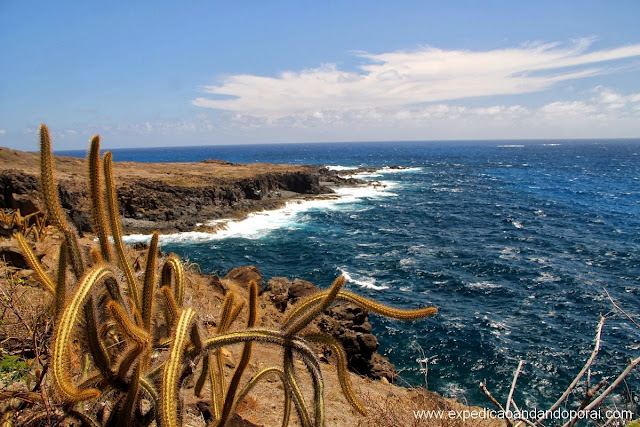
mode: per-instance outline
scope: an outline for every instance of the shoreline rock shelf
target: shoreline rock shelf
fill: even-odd
[[[183,163],[160,163],[118,162],[114,163],[118,198],[125,233],[147,233],[157,230],[163,233],[192,231],[200,224],[220,218],[241,218],[252,212],[276,209],[283,206],[289,200],[335,193],[330,187],[363,185],[364,181],[351,178],[342,178],[339,172],[313,165],[267,164],[263,163],[239,164],[210,159],[201,162]],[[34,209],[33,201],[38,199],[38,154],[19,151],[0,147],[0,208],[20,209],[22,213]],[[61,203],[80,233],[91,231],[85,184],[86,167],[84,159],[54,156]]]

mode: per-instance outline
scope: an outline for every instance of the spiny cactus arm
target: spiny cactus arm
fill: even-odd
[[[68,417],[73,418],[80,422],[83,427],[100,427],[100,424],[94,420],[88,415],[78,410],[72,409],[67,412]]]
[[[176,302],[179,306],[183,306],[184,296],[184,267],[178,255],[170,254],[165,261],[162,268],[161,279],[161,286],[171,286],[172,275],[174,279],[174,289]]]
[[[150,368],[146,374],[146,377],[153,380],[154,379],[160,374],[162,373],[166,364],[166,361],[164,361],[157,364],[157,365],[152,368]]]
[[[52,148],[48,128],[43,123],[40,127],[40,179],[42,198],[44,202],[46,213],[54,224],[64,235],[69,247],[71,264],[77,277],[80,278],[84,272],[84,266],[81,254],[78,248],[77,237],[67,222],[63,211],[62,211],[54,176]]]
[[[214,366],[214,363],[210,359],[215,356],[215,363],[218,364],[222,360],[217,357],[219,353],[219,349],[215,350],[213,355],[207,353],[204,357],[205,359],[209,359],[207,365],[207,371],[210,384],[211,382],[212,400],[212,404],[214,413],[213,416],[215,420],[219,420],[221,416],[222,406],[222,402],[224,398],[223,393],[222,383],[218,376],[223,374],[220,369],[220,366]],[[204,368],[204,360],[203,362],[203,370]]]
[[[138,283],[136,279],[130,262],[127,256],[122,238],[122,231],[119,214],[113,173],[112,154],[108,152],[103,155],[103,162],[105,179],[106,197],[108,212],[109,222],[119,264],[125,274],[129,288],[129,293],[134,302],[134,306],[139,310],[141,309],[141,302],[138,293]]]
[[[113,379],[114,375],[111,369],[111,359],[106,346],[101,338],[94,301],[93,297],[90,296],[84,306],[84,311],[86,322],[86,334],[90,352],[94,363],[98,369],[103,378],[110,380]]]
[[[292,352],[290,348],[284,348],[284,366],[285,388],[291,394],[300,422],[303,427],[311,427],[311,418],[303,396],[296,379]]]
[[[390,307],[348,291],[341,291],[337,299],[348,301],[377,314],[399,320],[415,320],[435,315],[439,310],[435,307],[426,307],[414,310],[403,310]]]
[[[229,385],[226,395],[220,422],[223,426],[230,416],[235,397],[241,378],[248,364],[251,357],[252,346],[252,342],[246,342],[244,345],[241,357]],[[257,283],[252,280],[249,284],[249,316],[247,324],[248,329],[254,327],[257,317],[257,302],[258,298]]]
[[[206,354],[202,359],[202,367],[201,372],[196,381],[194,388],[194,395],[200,398],[203,397],[203,388],[209,375],[209,371],[210,355]],[[218,418],[216,415],[216,419]]]
[[[219,348],[226,346],[249,341],[271,344],[284,348],[291,347],[305,358],[317,359],[312,351],[304,341],[296,337],[287,336],[281,331],[259,328],[255,328],[245,330],[229,332],[219,335],[215,335],[206,339],[203,344],[203,351],[195,353],[207,353]]]
[[[58,259],[57,282],[55,290],[55,319],[64,311],[64,306],[66,302],[66,283],[67,261],[67,247],[66,242],[63,241],[60,246]]]
[[[132,322],[127,315],[123,307],[115,301],[109,301],[107,304],[107,310],[124,336],[134,346],[125,355],[120,362],[118,370],[118,376],[123,380],[125,380],[130,369],[142,353],[150,347],[151,343],[151,337],[148,331]],[[139,365],[133,373],[134,377],[141,375],[142,367]],[[140,378],[132,378],[130,382],[132,384],[138,383]]]
[[[102,392],[97,401],[103,400],[108,395],[109,391],[114,388],[110,384],[103,385],[105,381],[103,375],[99,372],[94,372],[87,377],[82,380],[79,384],[79,388],[86,388],[92,386],[96,386],[96,388],[101,388]]]
[[[101,252],[93,248],[91,248],[89,254],[92,266],[93,265],[98,264],[104,262],[104,258],[102,256]]]
[[[212,383],[212,389],[213,403],[214,409],[217,405],[220,410],[220,416],[222,408],[221,405],[225,398],[224,391],[226,383],[224,375],[224,364],[222,352],[218,348],[213,355],[216,364],[210,362],[209,369],[209,376],[212,381],[215,379],[216,383]],[[231,323],[231,316],[234,310],[233,310],[235,299],[235,293],[229,291],[225,296],[222,307],[219,322],[216,328],[216,334],[221,334],[226,332]]]
[[[105,321],[100,327],[98,331],[98,335],[101,339],[105,339],[110,336],[114,336],[112,335],[115,334],[114,328],[115,330],[116,325],[114,321]]]
[[[134,411],[138,396],[140,387],[141,371],[141,366],[142,362],[140,361],[134,369],[125,400],[120,410],[118,421],[118,425],[124,426],[128,426],[133,424]]]
[[[351,302],[374,313],[393,318],[397,320],[414,320],[435,315],[439,310],[435,307],[429,307],[413,310],[404,310],[398,309],[381,304],[348,291],[341,290],[338,294],[336,299]],[[301,301],[285,316],[284,324],[284,328],[293,323],[308,310],[312,307],[319,304],[326,295],[327,291],[323,291],[312,295]]]
[[[90,269],[81,279],[75,291],[60,317],[59,323],[53,338],[52,351],[52,373],[54,384],[63,400],[69,402],[78,402],[98,397],[99,393],[97,389],[78,390],[72,382],[68,362],[73,328],[78,322],[78,317],[81,310],[95,285],[109,277],[115,277],[112,268],[103,264]]]
[[[89,197],[91,205],[91,214],[93,226],[99,241],[101,254],[103,259],[108,262],[112,262],[111,248],[108,237],[108,223],[105,215],[104,196],[101,180],[100,153],[100,138],[98,134],[92,137],[88,154],[88,171]]]
[[[121,291],[121,287],[119,281],[114,277],[110,277],[104,280],[104,284],[111,299],[119,303],[128,313],[127,309],[129,306],[125,303],[125,299]],[[131,312],[135,311],[132,308]]]
[[[69,229],[63,230],[63,234],[68,247],[69,256],[72,269],[74,273],[78,279],[84,274],[85,270],[85,264],[81,253],[79,248],[78,239],[77,235],[74,229],[68,228]]]
[[[273,344],[285,348],[290,348],[300,355],[301,358],[312,378],[314,393],[315,419],[315,425],[323,425],[324,419],[324,402],[323,393],[324,387],[319,362],[315,354],[304,341],[298,338],[286,335],[279,331],[263,329],[250,329],[250,330],[231,332],[209,338],[204,342],[204,351],[208,352],[223,346],[235,344],[240,342],[253,341]],[[294,404],[297,402],[294,397]]]
[[[201,332],[199,326],[195,321],[192,326],[190,335],[191,341],[195,349],[195,350],[199,352],[203,350],[203,341]]]
[[[243,300],[238,303],[238,304],[234,306],[230,313],[224,329],[226,331],[228,330],[238,317],[245,305],[245,301]]]
[[[153,400],[156,407],[157,409],[158,405],[158,402],[159,396],[157,391],[155,387],[148,377],[142,376],[140,378],[140,384],[141,386]]]
[[[41,191],[43,200],[47,214],[55,226],[61,231],[67,230],[69,228],[59,200],[56,183],[55,182],[53,164],[53,157],[49,131],[46,125],[40,124],[40,177]]]
[[[235,293],[231,291],[226,294],[222,304],[221,313],[215,332],[216,334],[220,334],[224,332],[227,328],[229,324],[229,318],[231,314],[235,300]]]
[[[178,420],[178,405],[177,386],[180,372],[182,368],[182,356],[188,340],[189,332],[195,314],[192,308],[188,308],[183,310],[176,326],[173,336],[173,341],[170,350],[169,358],[164,368],[161,386],[159,418],[159,423],[161,427],[176,427],[179,425]]]
[[[345,280],[344,276],[339,276],[334,282],[330,288],[324,293],[324,297],[318,305],[314,306],[309,306],[308,312],[301,314],[283,327],[283,331],[288,335],[294,335],[303,329],[317,316],[326,310],[335,300],[343,286],[344,286]]]
[[[323,334],[305,334],[304,338],[310,341],[323,343],[328,345],[335,351],[337,358],[337,372],[340,385],[344,394],[351,406],[364,416],[368,415],[366,409],[358,402],[352,389],[348,371],[346,354],[343,347],[336,339],[329,335]]]
[[[144,328],[151,334],[151,326],[153,315],[153,310],[156,282],[156,268],[159,234],[158,232],[154,232],[151,239],[148,251],[143,287],[142,314]]]
[[[177,304],[168,286],[163,286],[160,290],[161,295],[164,303],[166,319],[168,328],[172,329],[179,316],[179,309]]]
[[[55,295],[57,285],[50,278],[33,252],[30,246],[22,234],[23,233],[16,233],[15,237],[21,248],[25,256],[27,262],[36,275],[36,276],[45,289]]]
[[[210,355],[206,354],[203,358],[201,374],[198,377],[194,387],[194,395],[198,397],[203,397],[203,388],[205,384],[209,374],[209,369]],[[199,329],[198,324],[194,321],[191,331],[191,341],[193,344],[195,351],[200,352],[203,350],[204,346],[202,336]]]
[[[222,406],[224,402],[225,396],[226,383],[226,379],[224,375],[224,364],[223,355],[221,349],[218,349],[215,353],[215,368],[212,363],[210,366],[210,372],[216,373],[210,377],[217,380],[216,389],[216,397],[218,401],[218,405],[220,408],[220,416],[222,413]]]
[[[231,411],[231,413],[235,413],[239,405],[253,388],[258,384],[261,379],[268,375],[273,373],[277,374],[283,385],[284,396],[285,400],[282,426],[284,427],[288,426],[290,417],[291,407],[291,397],[284,385],[285,383],[284,372],[281,368],[275,367],[267,367],[260,371],[250,379],[240,391]]]
[[[131,304],[132,306],[132,315],[134,319],[136,325],[142,328],[144,327],[142,317],[139,311]]]
[[[109,301],[106,306],[109,313],[115,322],[118,328],[126,338],[131,341],[136,348],[143,349],[149,347],[151,338],[149,332],[143,328],[137,326],[134,322],[129,319],[125,310],[120,304],[114,301]]]

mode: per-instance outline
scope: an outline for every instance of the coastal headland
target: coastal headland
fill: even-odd
[[[216,227],[207,223],[222,218],[241,218],[252,212],[279,208],[290,200],[314,197],[331,197],[334,192],[331,187],[364,185],[364,181],[341,177],[339,173],[320,166],[258,163],[240,164],[211,159],[193,163],[157,163],[119,162],[115,159],[114,168],[119,202],[125,233],[150,233],[157,230],[163,233],[190,231],[211,231]],[[39,155],[0,147],[0,208],[20,209],[24,216],[40,208],[33,203],[37,200],[39,168]],[[62,207],[68,214],[80,233],[91,232],[86,183],[87,166],[84,159],[60,156],[55,156],[55,167]]]

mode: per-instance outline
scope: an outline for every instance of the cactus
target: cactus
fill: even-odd
[[[302,426],[324,426],[324,385],[319,358],[309,345],[313,341],[330,346],[337,355],[338,378],[347,401],[362,415],[367,411],[358,401],[350,385],[345,353],[340,343],[329,335],[303,333],[306,327],[337,300],[345,300],[378,314],[402,320],[412,320],[434,315],[438,310],[432,307],[415,310],[402,310],[388,307],[344,290],[345,277],[338,277],[329,289],[310,296],[298,303],[286,317],[280,329],[266,329],[258,327],[258,290],[255,281],[249,284],[248,320],[245,326],[231,328],[246,304],[232,292],[226,293],[214,335],[207,337],[194,310],[185,305],[185,274],[183,264],[178,256],[170,255],[158,266],[158,233],[153,234],[149,248],[141,291],[123,241],[114,181],[112,155],[107,151],[100,162],[99,135],[92,138],[88,155],[88,185],[93,225],[99,241],[100,251],[93,249],[88,263],[81,257],[76,232],[67,220],[58,200],[48,128],[43,124],[40,129],[41,145],[41,190],[48,217],[64,238],[60,251],[56,277],[52,278],[41,265],[24,236],[17,233],[16,238],[42,287],[53,295],[56,325],[51,341],[51,374],[64,415],[88,425],[148,425],[155,420],[158,426],[169,427],[181,425],[181,389],[185,381],[194,381],[194,394],[201,398],[206,384],[210,383],[215,420],[218,426],[224,425],[242,401],[259,382],[270,375],[277,375],[283,385],[284,399],[282,422],[284,427],[289,424],[292,403]],[[276,345],[282,349],[282,365],[267,367],[242,383],[256,345]],[[225,382],[222,347],[243,343],[241,355],[229,383]],[[83,378],[70,362],[77,334],[88,349],[90,364],[85,367]],[[300,389],[301,378],[294,368],[294,356],[303,362],[313,387],[313,401],[307,402]],[[156,318],[163,318],[170,331],[161,337],[154,328]],[[153,409],[143,416],[139,403],[143,398],[151,402]],[[111,402],[109,413],[97,416],[107,399]],[[67,269],[74,272],[75,284],[70,286]],[[79,409],[78,403],[93,409],[86,413]]]

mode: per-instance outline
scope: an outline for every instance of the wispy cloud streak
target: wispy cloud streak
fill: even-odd
[[[363,60],[357,71],[342,71],[334,64],[327,64],[318,68],[285,72],[276,77],[261,76],[245,74],[228,76],[217,85],[204,87],[204,92],[213,97],[200,97],[192,101],[197,106],[226,110],[258,117],[280,118],[290,116],[321,114],[325,111],[349,111],[382,108],[395,109],[418,104],[440,102],[484,96],[524,94],[541,91],[563,82],[612,72],[612,68],[604,66],[606,62],[640,56],[640,44],[595,51],[589,51],[594,39],[584,37],[564,46],[558,43],[530,44],[518,47],[485,51],[446,50],[430,47],[415,50],[375,54],[361,52],[356,54]]]

